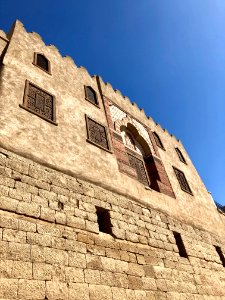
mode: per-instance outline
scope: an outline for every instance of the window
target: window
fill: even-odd
[[[176,147],[175,149],[179,158],[181,162],[186,163],[185,159],[182,153],[179,149],[179,148]]]
[[[38,66],[39,67],[43,70],[49,73],[50,73],[50,63],[48,59],[42,54],[38,53],[35,53],[34,56],[34,65]]]
[[[122,126],[121,131],[122,138],[124,143],[128,158],[130,167],[135,170],[137,180],[147,186],[149,186],[149,182],[146,170],[145,157],[145,153],[143,148],[141,144],[134,137],[131,131],[126,127]]]
[[[144,163],[141,159],[139,159],[136,157],[128,153],[127,153],[128,155],[130,166],[136,170],[137,177],[138,181],[139,181],[147,186],[149,185],[148,179],[147,177],[145,168]]]
[[[89,86],[85,86],[85,99],[96,105],[98,105],[97,95],[93,88]]]
[[[23,108],[56,125],[57,125],[55,121],[55,97],[44,90],[40,88],[28,81],[26,81],[24,97],[23,101],[23,105],[19,105]]]
[[[105,150],[109,150],[110,147],[109,146],[108,137],[106,127],[95,121],[87,116],[86,117],[87,135],[87,141],[98,146],[99,147]]]
[[[177,232],[173,232],[173,233],[176,243],[177,246],[179,251],[179,254],[181,257],[188,258],[188,257],[183,241],[181,237],[181,234]]]
[[[98,224],[99,228],[99,231],[102,232],[109,234],[112,234],[112,226],[110,218],[110,214],[108,210],[100,207],[96,207],[97,219]]]
[[[61,210],[65,209],[64,208],[64,203],[60,201],[58,203],[58,208]]]
[[[221,262],[223,266],[224,268],[225,266],[225,258],[221,249],[219,246],[214,246],[220,258]]]
[[[165,150],[165,149],[159,136],[156,132],[153,132],[154,138],[157,145],[159,147]]]
[[[183,172],[174,167],[173,168],[179,183],[182,190],[192,195],[193,195],[188,183],[185,176]]]

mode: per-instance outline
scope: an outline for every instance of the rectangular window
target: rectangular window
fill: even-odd
[[[214,246],[220,258],[221,262],[223,266],[224,268],[225,266],[225,258],[221,249],[219,246]]]
[[[188,257],[183,241],[181,237],[180,233],[176,232],[173,232],[174,237],[176,241],[176,244],[178,248],[179,252],[179,254],[181,257],[188,258]]]
[[[179,148],[176,147],[175,149],[180,160],[181,161],[186,164],[185,158],[184,157],[182,153],[179,149]]]
[[[112,234],[112,226],[110,218],[110,214],[108,210],[100,207],[96,207],[97,219],[97,220],[99,227],[99,231],[102,232],[109,234]]]
[[[107,133],[107,130],[105,126],[95,121],[87,116],[86,117],[87,135],[87,140],[93,144],[94,144],[106,150],[110,150]]]
[[[92,87],[88,86],[84,86],[85,90],[85,99],[89,101],[99,107],[98,102],[97,95],[95,91]]]
[[[182,190],[192,195],[193,195],[193,194],[190,188],[185,176],[183,172],[174,167],[173,168],[179,183]]]
[[[134,169],[135,169],[137,176],[138,181],[139,181],[147,186],[149,185],[144,164],[144,162],[136,157],[128,153],[127,152],[129,158],[130,166]]]
[[[55,121],[55,97],[49,93],[33,84],[32,82],[26,81],[25,92],[24,94],[23,105],[19,105],[28,111],[33,113],[46,120],[56,125]]]

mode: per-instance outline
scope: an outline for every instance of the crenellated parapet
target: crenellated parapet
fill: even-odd
[[[159,125],[150,117],[145,115],[145,111],[109,83],[105,83],[100,76],[90,74],[85,67],[77,65],[73,58],[68,56],[62,56],[59,50],[53,45],[46,45],[40,35],[34,32],[27,32],[23,25],[20,21],[16,21],[9,34],[0,33],[0,43],[2,40],[4,53],[1,67],[0,112],[0,146],[45,165],[53,167],[63,172],[69,172],[79,178],[95,183],[108,189],[113,189],[122,194],[140,199],[145,203],[150,203],[156,208],[188,220],[203,223],[202,219],[198,220],[202,206],[209,216],[209,211],[214,208],[213,202],[180,141]],[[177,176],[184,178],[182,188]],[[40,66],[36,61],[41,58]]]

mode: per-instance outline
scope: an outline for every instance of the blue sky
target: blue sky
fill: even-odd
[[[36,31],[41,35],[46,44],[55,44],[60,51],[62,55],[69,55],[74,58],[75,64],[85,66],[91,74],[99,74],[106,81],[126,95],[156,121],[182,141],[202,179],[215,200],[225,205],[225,0],[115,0],[111,1],[99,0],[72,0],[58,1],[46,0],[32,1],[22,0],[18,1],[6,0],[0,0],[0,27],[7,32],[15,19],[20,19],[28,31]]]

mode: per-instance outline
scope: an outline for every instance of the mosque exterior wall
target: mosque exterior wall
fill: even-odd
[[[46,46],[38,34],[28,33],[17,20],[10,34],[0,33],[0,53],[1,57],[0,78],[0,257],[0,299],[77,299],[82,300],[113,299],[139,300],[152,299],[225,299],[225,237],[225,215],[219,212],[180,141],[163,129],[127,98],[98,76],[90,76],[85,67],[77,67],[70,57],[63,57],[53,45]]]

